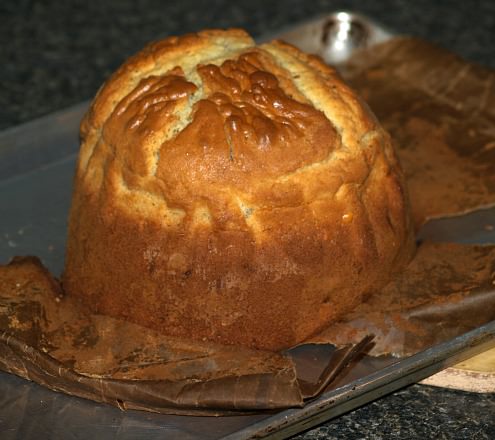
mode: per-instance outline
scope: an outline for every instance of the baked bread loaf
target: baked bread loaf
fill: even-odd
[[[275,350],[298,343],[342,316],[379,289],[409,260],[414,245],[404,180],[389,138],[364,103],[346,86],[331,67],[289,45],[277,41],[257,46],[243,30],[212,31],[170,38],[151,44],[127,61],[99,91],[81,125],[81,144],[73,193],[63,285],[67,293],[81,298],[92,310],[148,326],[168,335]]]

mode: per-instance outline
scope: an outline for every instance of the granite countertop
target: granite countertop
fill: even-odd
[[[487,0],[477,2],[419,1],[412,2],[393,0],[374,2],[351,1],[259,0],[212,0],[205,2],[186,0],[165,2],[157,0],[88,1],[84,0],[65,1],[3,0],[0,6],[0,33],[2,43],[0,47],[0,129],[4,129],[91,98],[104,80],[126,57],[140,49],[146,42],[168,35],[215,27],[243,27],[256,36],[309,19],[320,14],[341,9],[362,12],[396,32],[419,36],[439,44],[473,61],[495,69],[495,3]],[[433,438],[456,439],[495,439],[495,394],[480,395],[418,385],[414,385],[360,408],[297,437],[301,439],[383,439]]]

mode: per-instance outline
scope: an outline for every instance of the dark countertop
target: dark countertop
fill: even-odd
[[[0,84],[0,130],[91,98],[101,83],[126,57],[140,49],[146,42],[168,35],[215,27],[244,27],[254,35],[260,35],[340,8],[364,13],[396,32],[415,35],[431,40],[473,61],[495,68],[495,4],[489,0],[476,2],[430,1],[383,1],[379,2],[347,1],[247,0],[243,1],[213,0],[206,2],[187,0],[165,2],[156,0],[89,1],[81,0],[66,2],[55,1],[3,0],[0,6]],[[380,439],[438,438],[449,439],[495,439],[495,394],[481,395],[415,385],[356,410],[297,437],[301,439],[365,438]]]
[[[78,0],[67,1],[3,0],[0,4],[0,64],[0,79],[2,86],[0,94],[0,130],[92,97],[105,78],[128,56],[143,47],[146,42],[168,35],[215,27],[244,27],[254,35],[262,35],[326,12],[344,9],[362,12],[374,18],[394,31],[420,36],[440,44],[472,60],[495,68],[495,3],[488,1],[453,2],[445,0],[432,3],[426,0],[412,2],[392,0],[376,2],[351,1],[257,0],[209,0],[206,7],[196,0],[169,1],[149,0],[96,1]]]

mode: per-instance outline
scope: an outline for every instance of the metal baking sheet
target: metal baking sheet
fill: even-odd
[[[136,411],[123,412],[113,407],[54,392],[14,376],[0,372],[0,430],[2,439],[27,439],[95,438],[200,439],[268,437],[285,438],[428,376],[495,345],[495,321],[471,332],[403,360],[371,359],[361,372],[350,372],[340,384],[303,408],[258,415],[213,418],[160,415]],[[0,263],[6,263],[12,255],[38,255],[53,274],[59,274],[63,268],[64,248],[72,178],[78,146],[78,124],[89,103],[84,103],[8,130],[0,134]],[[346,60],[353,50],[389,39],[393,34],[360,15],[339,12],[259,39],[282,38],[307,51],[320,54],[328,62],[337,63]],[[476,243],[495,242],[495,232],[483,228],[487,216],[493,218],[494,210],[432,222],[423,232],[425,238]]]

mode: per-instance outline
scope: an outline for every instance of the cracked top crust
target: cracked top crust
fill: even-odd
[[[130,59],[102,86],[81,125],[81,145],[71,212],[64,285],[69,293],[82,297],[94,310],[140,322],[169,334],[274,349],[301,341],[359,303],[365,296],[380,288],[411,256],[412,238],[404,181],[388,137],[364,103],[322,61],[280,41],[257,46],[243,30],[207,31],[155,42]]]

